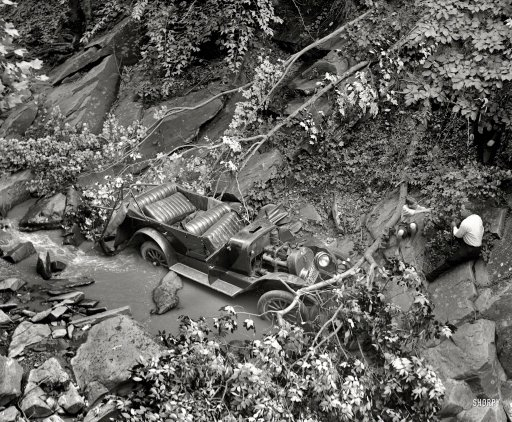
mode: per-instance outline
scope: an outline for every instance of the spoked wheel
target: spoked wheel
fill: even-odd
[[[145,241],[140,248],[140,252],[143,259],[152,263],[156,266],[168,267],[167,259],[164,253],[157,243],[153,241]]]
[[[276,312],[286,309],[293,301],[294,297],[295,297],[291,292],[279,290],[272,290],[263,294],[258,301],[257,308],[261,318],[268,320],[275,324],[278,322]],[[299,304],[291,311],[284,316],[284,319],[288,322],[300,326],[306,320],[307,314],[306,306],[301,301]]]

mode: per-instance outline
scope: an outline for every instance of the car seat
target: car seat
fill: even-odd
[[[156,202],[169,196],[177,192],[177,186],[173,183],[167,183],[162,185],[155,187],[144,193],[135,198],[135,203],[133,206],[135,210],[139,212],[144,209],[146,205]]]
[[[225,214],[202,235],[202,238],[207,249],[210,254],[224,246],[234,234],[241,230],[242,224],[237,214],[233,212],[230,212]]]
[[[224,214],[231,212],[231,209],[229,205],[223,203],[216,206],[208,210],[203,212],[188,222],[182,224],[185,230],[189,232],[198,236],[204,233],[212,226],[221,219]]]
[[[144,208],[145,214],[157,221],[166,224],[171,225],[181,220],[196,210],[196,208],[182,193],[178,192],[170,196],[153,203],[147,204]]]

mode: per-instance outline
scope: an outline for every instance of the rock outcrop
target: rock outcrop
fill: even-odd
[[[46,101],[46,108],[51,109],[58,107],[68,122],[72,125],[78,125],[87,124],[88,128],[92,133],[97,134],[101,132],[104,121],[117,95],[117,91],[120,77],[118,65],[115,56],[111,55],[106,57],[96,66],[87,72],[85,76],[75,81],[60,85],[49,92]]]
[[[143,329],[140,325],[127,316],[117,316],[102,322],[92,327],[88,334],[87,340],[78,350],[71,362],[75,376],[80,388],[84,389],[93,381],[101,384],[111,391],[115,391],[122,387],[130,378],[130,370],[137,362],[140,356],[148,359],[161,354],[161,349]]]
[[[58,193],[52,197],[41,200],[35,203],[27,212],[24,217],[20,220],[19,225],[20,229],[27,231],[34,230],[50,230],[59,228],[61,226],[64,214],[66,203],[66,196],[61,193]]]
[[[38,108],[36,103],[33,101],[31,102],[20,106],[11,112],[1,126],[0,131],[0,138],[16,138],[24,135],[27,130],[35,120],[38,112]]]

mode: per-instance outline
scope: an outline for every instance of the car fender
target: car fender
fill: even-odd
[[[147,240],[153,240],[161,248],[165,255],[168,263],[169,267],[179,262],[178,261],[176,254],[171,244],[167,238],[161,233],[155,229],[150,227],[146,227],[136,231],[128,243],[129,245],[136,246],[142,243]]]
[[[281,272],[276,272],[272,273],[269,273],[256,279],[253,285],[253,287],[261,286],[265,283],[265,290],[289,290],[286,286],[288,285],[291,289],[296,290],[301,287],[305,287],[306,285],[305,281],[301,278],[295,275]]]

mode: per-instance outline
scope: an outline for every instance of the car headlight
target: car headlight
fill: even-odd
[[[318,268],[324,268],[328,267],[331,263],[331,257],[325,252],[319,252],[315,257],[315,262]]]

